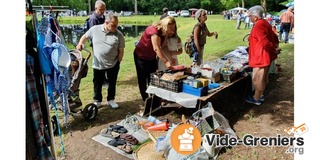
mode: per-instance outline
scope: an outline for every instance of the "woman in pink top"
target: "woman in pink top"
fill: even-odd
[[[139,41],[136,45],[134,52],[134,60],[138,79],[138,83],[141,96],[144,102],[148,98],[148,94],[146,92],[147,86],[150,82],[150,74],[156,72],[157,67],[158,63],[157,62],[157,58],[164,63],[167,68],[171,68],[173,66],[172,62],[174,61],[167,58],[164,54],[163,48],[166,44],[166,39],[171,36],[175,33],[176,23],[175,18],[168,16],[154,23],[146,28],[142,36]]]

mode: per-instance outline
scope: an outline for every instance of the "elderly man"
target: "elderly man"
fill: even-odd
[[[125,44],[125,40],[123,34],[117,29],[118,23],[118,17],[113,14],[108,14],[105,19],[105,23],[100,25],[96,25],[90,28],[81,38],[76,48],[81,51],[85,43],[88,39],[92,39],[94,53],[93,54],[93,60],[92,64],[93,72],[94,94],[93,98],[96,105],[100,107],[102,100],[102,86],[105,79],[105,75],[107,72],[107,77],[109,81],[108,93],[107,100],[109,105],[113,108],[118,108],[118,104],[114,101],[116,92],[116,85],[118,74],[120,67],[120,63],[123,57]]]
[[[281,41],[283,31],[285,35],[283,42],[284,40],[284,43],[287,43],[288,41],[288,37],[289,33],[292,29],[294,25],[294,20],[293,7],[289,7],[287,11],[282,13],[280,16],[280,32],[279,36]]]
[[[92,15],[88,18],[87,23],[87,30],[91,28],[92,26],[102,24],[105,22],[105,18],[104,14],[106,9],[106,4],[101,0],[97,0],[95,3],[95,10]],[[109,85],[108,80],[109,79],[105,78],[103,86],[107,88],[108,88]],[[90,45],[92,48],[92,43]],[[106,76],[107,78],[107,75]]]
[[[249,95],[245,100],[250,103],[257,105],[261,105],[265,99],[264,95],[265,88],[268,82],[268,73],[269,67],[271,63],[277,56],[281,50],[278,46],[278,41],[277,37],[273,31],[271,26],[263,17],[264,9],[260,6],[254,6],[249,9],[249,14],[250,20],[254,25],[251,31],[249,39],[249,66],[253,68],[252,77],[252,82],[255,90],[253,96]]]
[[[101,0],[97,0],[95,3],[95,10],[91,16],[89,18],[88,23],[89,21],[89,26],[87,27],[90,27],[86,29],[88,29],[95,25],[102,24],[104,23],[105,19],[104,12],[105,14],[106,7],[105,3]]]

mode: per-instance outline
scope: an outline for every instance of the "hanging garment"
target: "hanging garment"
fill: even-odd
[[[39,97],[37,89],[36,80],[35,76],[34,75],[34,61],[31,55],[26,54],[26,93],[27,105],[26,103],[27,110],[31,111],[33,123],[33,127],[34,139],[36,140],[36,144],[38,153],[38,158],[44,160],[52,160],[54,159],[48,147],[49,146],[51,145],[50,137],[47,131],[46,130],[44,123],[44,118],[41,109]]]

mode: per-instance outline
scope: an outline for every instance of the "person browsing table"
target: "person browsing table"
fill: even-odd
[[[81,38],[76,48],[81,51],[83,48],[85,43],[88,39],[92,39],[93,49],[93,60],[92,64],[93,72],[94,94],[94,102],[99,108],[102,101],[102,86],[104,82],[106,72],[109,83],[107,100],[109,105],[113,108],[118,108],[118,104],[114,101],[116,93],[116,85],[118,74],[120,67],[120,63],[123,57],[125,45],[125,40],[123,34],[117,29],[118,23],[118,17],[111,13],[106,16],[105,23],[100,25],[96,25],[89,29]]]
[[[141,37],[134,50],[134,60],[138,79],[138,83],[141,96],[144,102],[149,96],[146,92],[147,87],[150,82],[150,74],[156,72],[158,63],[157,59],[163,62],[167,68],[172,68],[174,59],[172,57],[168,57],[164,56],[163,48],[166,44],[165,42],[167,38],[175,33],[176,23],[175,18],[168,16],[154,23],[146,28]]]

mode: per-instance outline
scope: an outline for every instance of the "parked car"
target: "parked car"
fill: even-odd
[[[79,11],[77,14],[77,16],[87,16],[87,11],[81,10],[83,11]]]
[[[133,12],[129,11],[124,11],[123,14],[123,16],[132,16],[133,14]]]
[[[183,17],[190,17],[190,12],[187,10],[181,10],[180,12],[180,16]]]
[[[174,11],[168,11],[168,15],[174,17],[178,17],[178,14]]]

